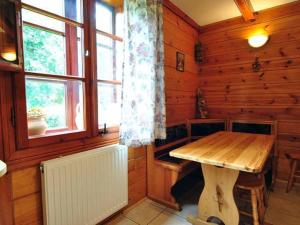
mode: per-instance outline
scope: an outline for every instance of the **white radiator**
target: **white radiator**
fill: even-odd
[[[128,201],[128,154],[127,147],[120,145],[112,145],[64,157],[43,162],[41,165],[42,175],[42,189],[43,201],[44,225],[95,225],[127,205]]]

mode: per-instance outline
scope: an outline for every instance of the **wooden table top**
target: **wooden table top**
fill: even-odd
[[[275,135],[265,135],[222,131],[208,136],[174,150],[170,152],[170,156],[198,162],[223,167],[243,171],[256,173],[261,172],[273,146],[275,139]]]

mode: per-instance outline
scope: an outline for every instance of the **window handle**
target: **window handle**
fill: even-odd
[[[104,128],[100,131],[100,133],[102,136],[108,133],[107,127],[105,122],[104,124]]]

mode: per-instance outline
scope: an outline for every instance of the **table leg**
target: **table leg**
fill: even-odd
[[[201,195],[198,206],[198,215],[200,220],[206,222],[209,217],[213,216],[218,218],[223,221],[225,225],[239,225],[239,213],[236,204],[234,200],[233,192],[234,186],[239,175],[239,171],[225,168],[221,168],[206,164],[202,164],[202,169],[204,177],[205,183],[204,189]]]

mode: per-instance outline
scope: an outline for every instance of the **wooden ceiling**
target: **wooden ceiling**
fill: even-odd
[[[243,16],[246,21],[253,21],[255,18],[255,12],[266,9],[293,2],[297,0],[260,0],[220,0],[216,1],[208,0],[184,0],[186,1],[178,0],[169,0],[174,4],[186,14],[190,17],[201,26],[206,25],[225,20],[236,17]]]

